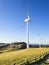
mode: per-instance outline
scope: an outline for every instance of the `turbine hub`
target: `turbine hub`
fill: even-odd
[[[30,21],[30,17],[28,15],[28,18],[24,20],[25,22],[26,23]]]

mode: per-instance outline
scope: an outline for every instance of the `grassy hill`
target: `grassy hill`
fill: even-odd
[[[29,49],[25,49],[16,51],[15,49],[15,51],[7,52],[0,54],[0,65],[14,65],[15,62],[17,64],[15,65],[19,65],[23,64],[23,61],[24,63],[27,59],[30,63],[34,62],[35,57],[38,57],[39,60],[39,56],[44,54],[45,52],[49,52],[49,48],[31,48]]]

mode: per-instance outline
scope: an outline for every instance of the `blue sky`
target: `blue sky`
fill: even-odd
[[[23,41],[21,42],[25,41],[26,43],[26,25],[24,25],[25,24],[24,20],[27,18],[26,9],[26,3],[27,3],[30,16],[30,17],[32,21],[31,23],[30,21],[29,27],[30,31],[29,29],[30,43],[38,43],[41,41],[41,43],[45,43],[43,44],[48,43],[49,43],[49,0],[0,0],[0,42],[16,42]],[[23,26],[23,24],[24,26],[22,29],[19,27]],[[39,40],[39,33],[40,35],[40,41]]]

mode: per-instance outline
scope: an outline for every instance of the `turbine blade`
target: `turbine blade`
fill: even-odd
[[[23,24],[20,28],[20,29],[24,28],[25,24]]]
[[[26,0],[26,13],[28,18],[30,18],[29,15],[30,17],[29,13],[28,2]]]
[[[25,4],[26,6],[26,11],[27,17],[30,22],[32,22],[31,17],[30,19],[30,14],[28,4],[27,0]]]

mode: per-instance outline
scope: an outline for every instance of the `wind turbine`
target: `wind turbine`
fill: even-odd
[[[39,48],[41,48],[41,38],[39,33]]]
[[[29,22],[31,21],[30,18],[28,10],[28,7],[27,10],[27,19],[24,20],[26,24],[26,28],[27,32],[26,31],[27,37],[26,35],[27,39],[27,50],[29,47]]]
[[[22,29],[26,23],[26,35],[27,47],[28,50],[29,46],[29,22],[31,21],[28,8],[27,3],[26,4],[26,10],[27,18],[24,20],[25,24],[19,28]]]

